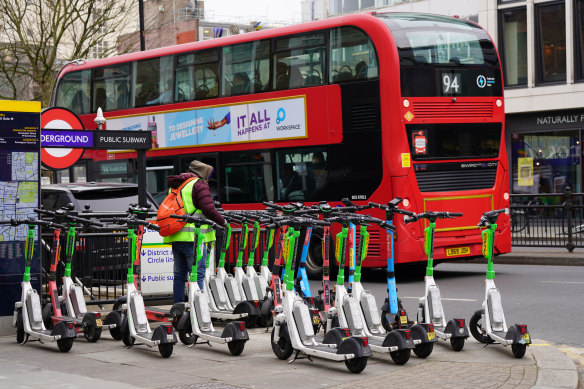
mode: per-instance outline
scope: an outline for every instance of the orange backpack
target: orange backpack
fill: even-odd
[[[196,179],[195,177],[191,177],[182,183],[181,186],[175,189],[171,189],[169,193],[161,204],[157,212],[157,216],[156,223],[160,228],[159,234],[164,237],[174,234],[182,229],[186,223],[181,220],[182,219],[171,218],[170,215],[184,215],[185,211],[181,194],[181,190],[191,181]]]

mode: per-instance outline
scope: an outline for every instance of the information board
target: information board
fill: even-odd
[[[0,101],[0,219],[5,220],[13,218],[20,219],[37,216],[33,209],[39,207],[39,191],[40,169],[39,165],[40,145],[40,116],[41,106],[40,102]],[[22,225],[17,228],[3,224],[0,228],[0,297],[0,316],[12,316],[14,309],[14,303],[20,299],[21,283],[24,270],[24,249],[27,232],[27,225]],[[34,231],[36,238],[31,272],[33,287],[40,291],[40,254],[38,238],[38,231]]]

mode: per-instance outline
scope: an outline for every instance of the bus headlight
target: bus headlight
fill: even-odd
[[[501,107],[503,104],[502,100],[501,99],[497,99],[496,101],[496,105],[497,107]]]
[[[508,192],[505,192],[503,195],[504,200],[507,201],[509,200],[509,196],[510,197]]]
[[[404,207],[407,207],[405,208],[409,207],[410,203],[410,202],[408,198],[404,198],[406,199],[403,199],[402,203]]]
[[[403,105],[406,109],[407,108],[410,106],[410,103],[408,99],[404,99],[403,101]]]

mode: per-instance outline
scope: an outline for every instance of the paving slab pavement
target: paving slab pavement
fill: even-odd
[[[344,364],[315,358],[312,362],[306,359],[298,360],[291,364],[275,358],[270,346],[270,334],[263,329],[249,329],[250,339],[240,357],[232,356],[225,345],[199,345],[190,348],[180,344],[175,345],[173,355],[168,359],[161,358],[157,350],[138,345],[128,349],[105,333],[98,343],[89,343],[82,338],[77,339],[70,353],[59,353],[55,344],[33,342],[23,345],[16,344],[14,336],[0,337],[0,388],[19,388],[55,385],[66,388],[158,388],[163,389],[212,388],[293,388],[312,389],[329,387],[352,388],[387,386],[393,382],[408,386],[435,388],[457,388],[498,387],[503,388],[556,387],[577,388],[578,374],[573,360],[557,348],[544,341],[535,340],[523,359],[514,359],[510,349],[497,345],[484,346],[469,337],[462,352],[454,352],[447,343],[436,344],[432,355],[425,360],[413,356],[405,366],[396,366],[388,355],[374,354],[363,374],[350,374]]]

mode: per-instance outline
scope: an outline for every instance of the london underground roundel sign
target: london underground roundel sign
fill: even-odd
[[[52,107],[41,112],[41,145],[42,147],[42,129],[71,130],[82,130],[84,127],[79,117],[74,113],[68,109],[57,107]],[[45,148],[41,147],[41,160],[42,164],[53,169],[62,169],[67,168],[75,164],[81,157],[84,151],[84,148]]]

